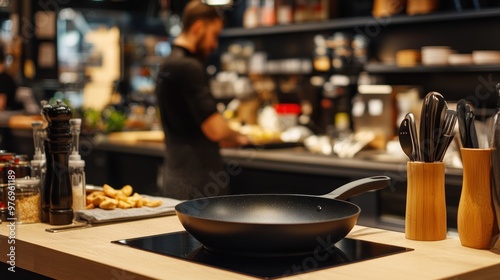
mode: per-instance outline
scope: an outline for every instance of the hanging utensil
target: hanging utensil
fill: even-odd
[[[414,161],[415,160],[414,153],[414,147],[411,134],[410,125],[410,120],[408,116],[409,112],[402,121],[399,128],[399,141],[402,149],[405,154],[409,157],[410,161]]]

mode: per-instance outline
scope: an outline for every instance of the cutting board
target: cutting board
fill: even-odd
[[[130,142],[134,143],[139,142],[147,142],[164,143],[164,135],[163,131],[159,130],[160,131],[134,131],[118,132],[110,133],[107,137],[109,141],[126,142]]]

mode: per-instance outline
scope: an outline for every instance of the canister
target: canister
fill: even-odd
[[[14,153],[9,153],[4,150],[0,150],[0,186],[7,185],[7,171],[14,157]]]
[[[31,175],[31,168],[30,163],[27,156],[25,155],[15,155],[9,168],[15,172],[15,177],[18,178],[23,178]]]
[[[15,186],[15,210],[16,222],[20,224],[35,223],[40,222],[41,206],[40,194],[39,185],[39,179],[32,179],[28,178],[20,178],[16,179]]]
[[[8,170],[10,166],[10,162],[1,162],[0,160],[0,220],[4,221],[8,218],[7,213],[7,209],[8,183]]]

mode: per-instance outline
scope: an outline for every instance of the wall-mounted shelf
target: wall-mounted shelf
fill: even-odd
[[[422,65],[411,67],[401,67],[394,65],[392,65],[374,63],[369,64],[365,65],[364,70],[370,73],[438,73],[455,72],[453,73],[462,72],[466,73],[475,72],[500,72],[500,64],[493,64],[471,65],[458,65],[436,66],[426,66]]]
[[[409,16],[407,15],[399,15],[383,18],[375,18],[370,16],[364,17],[342,18],[338,18],[327,21],[304,23],[285,25],[278,25],[266,27],[248,28],[227,28],[223,30],[220,36],[222,38],[232,38],[254,36],[274,35],[290,33],[307,32],[321,31],[338,29],[353,28],[359,26],[365,26],[379,25],[382,27],[389,25],[396,25],[417,23],[438,22],[473,19],[500,16],[500,8],[486,8],[481,10],[471,10],[460,12],[439,12],[430,14]]]

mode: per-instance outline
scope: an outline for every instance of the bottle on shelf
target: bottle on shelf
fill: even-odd
[[[284,24],[282,25],[294,23],[293,22],[293,14],[294,10],[293,5],[294,0],[276,0],[276,20],[277,24]]]
[[[259,26],[260,10],[260,5],[259,0],[247,0],[246,10],[245,11],[243,15],[243,27],[248,28],[254,28],[258,26]]]
[[[295,0],[294,16],[293,19],[295,23],[300,23],[308,21],[310,17],[308,6],[308,0]]]
[[[276,24],[275,2],[274,0],[264,0],[262,1],[261,10],[261,18],[260,22],[262,26],[272,26]]]

